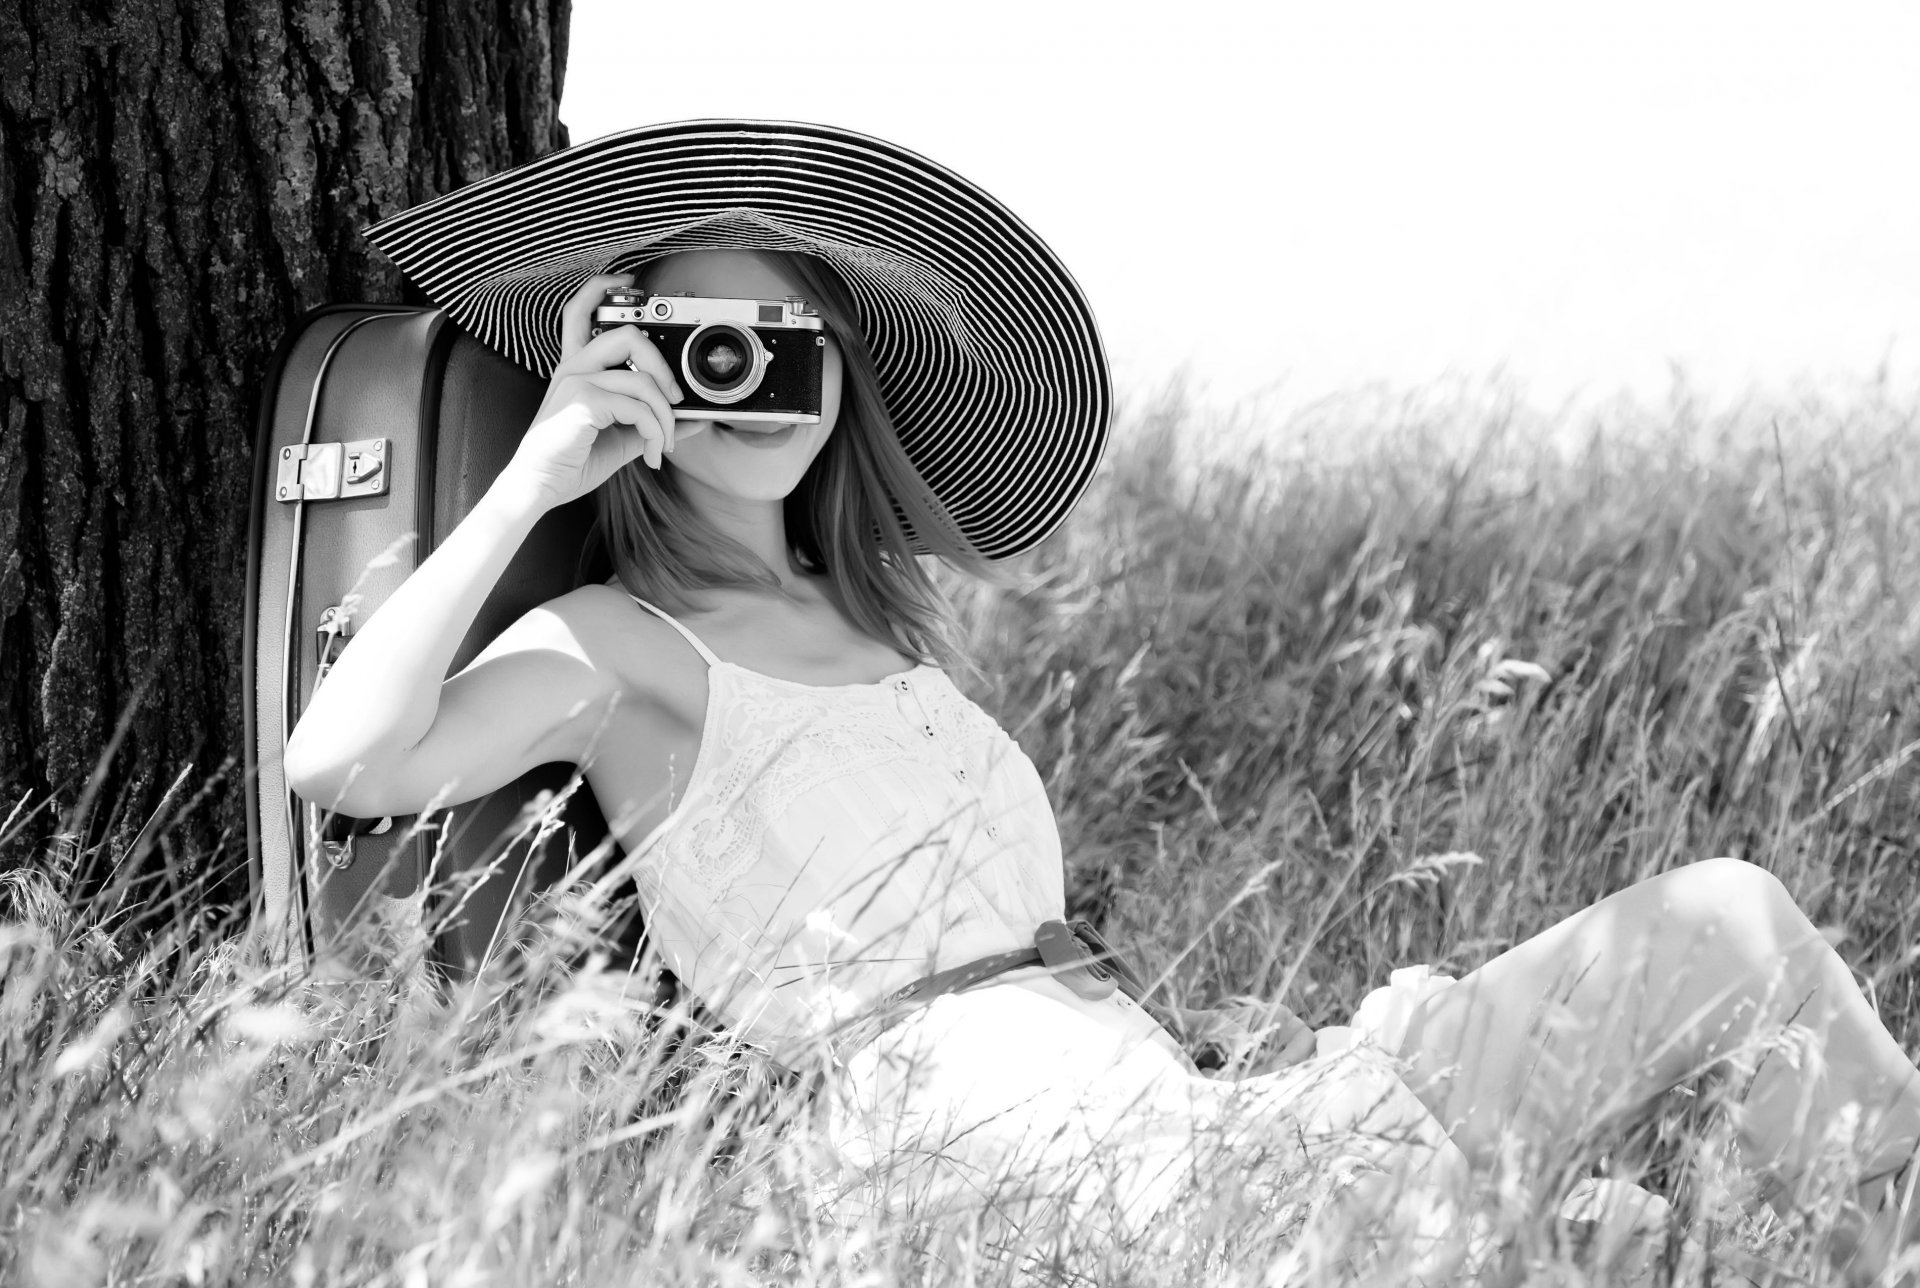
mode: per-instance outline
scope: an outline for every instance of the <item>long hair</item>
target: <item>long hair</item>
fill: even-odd
[[[788,272],[841,347],[844,374],[838,419],[821,450],[783,505],[788,542],[796,565],[809,572],[828,575],[847,614],[862,632],[906,654],[944,666],[963,662],[958,626],[947,598],[911,549],[903,519],[929,554],[979,578],[999,582],[1003,575],[967,541],[900,447],[851,295],[832,268],[813,257],[795,253],[761,251]],[[685,499],[672,469],[650,470],[635,462],[595,490],[595,533],[625,589],[672,612],[698,607],[697,592],[725,587],[762,586],[780,593],[780,577],[751,551],[708,525]]]

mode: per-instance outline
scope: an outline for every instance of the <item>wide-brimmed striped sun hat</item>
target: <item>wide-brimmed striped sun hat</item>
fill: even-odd
[[[1036,233],[979,186],[908,149],[849,130],[789,121],[700,120],[637,128],[566,149],[409,209],[366,229],[367,238],[474,336],[544,377],[559,361],[561,307],[591,275],[631,269],[663,254],[699,248],[769,249],[810,253],[831,263],[850,289],[902,449],[964,536],[987,558],[1003,559],[1030,549],[1058,527],[1086,489],[1105,448],[1113,399],[1107,359],[1089,304],[1071,274]]]

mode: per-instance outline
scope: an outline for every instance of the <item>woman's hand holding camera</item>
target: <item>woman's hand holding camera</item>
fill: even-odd
[[[562,358],[530,427],[504,473],[532,491],[543,507],[558,506],[590,492],[619,470],[641,457],[655,470],[676,444],[672,403],[685,396],[660,352],[633,326],[618,326],[590,339],[593,310],[610,286],[631,284],[631,274],[592,277],[569,300],[562,314]]]

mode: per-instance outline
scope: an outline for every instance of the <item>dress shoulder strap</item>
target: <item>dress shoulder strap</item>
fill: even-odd
[[[718,665],[720,660],[692,631],[672,616],[649,602],[630,594],[635,603],[657,615],[688,641],[710,666]]]

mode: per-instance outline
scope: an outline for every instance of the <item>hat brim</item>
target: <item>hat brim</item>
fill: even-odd
[[[668,123],[605,136],[491,177],[376,223],[364,235],[474,336],[543,377],[558,363],[562,306],[591,275],[636,267],[663,254],[706,247],[806,252],[828,261],[848,285],[902,449],[965,538],[987,559],[1004,559],[1030,549],[1060,526],[1084,492],[1105,450],[1112,408],[1111,372],[1091,309],[1074,278],[1038,235],[980,187],[910,150],[854,132],[797,121],[723,120]]]

